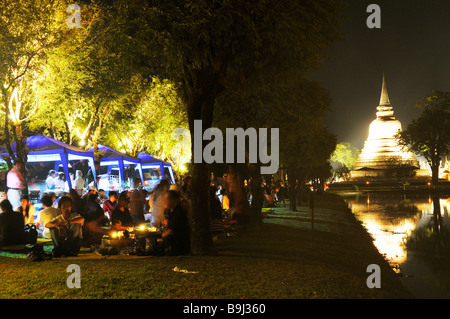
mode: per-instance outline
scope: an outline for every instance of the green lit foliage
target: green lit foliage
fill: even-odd
[[[112,54],[107,48],[114,45],[106,31],[114,26],[112,22],[106,19],[101,9],[94,4],[85,5],[82,14],[82,27],[75,30],[49,58],[46,63],[45,73],[37,84],[40,102],[44,106],[40,108],[41,114],[49,110],[51,115],[50,119],[41,117],[41,121],[36,121],[34,125],[36,130],[43,130],[57,138],[62,139],[71,144],[75,144],[87,148],[97,145],[101,140],[105,123],[118,112],[122,106],[122,97],[129,93],[132,77],[124,58],[116,54]]]
[[[356,147],[352,147],[348,142],[337,143],[336,148],[331,156],[331,160],[332,164],[334,162],[342,166],[344,166],[348,169],[352,169],[352,168],[356,161],[358,157],[360,152]]]
[[[432,171],[432,181],[434,185],[438,183],[439,166],[442,157],[448,154],[450,149],[450,92],[433,91],[432,95],[421,99],[415,104],[422,109],[422,114],[416,119],[411,122],[403,131],[398,133],[396,137],[400,145],[416,154],[425,157],[429,164]]]
[[[172,163],[177,170],[183,163],[178,160],[180,156],[188,160],[187,156],[174,148],[179,141],[172,139],[172,134],[175,129],[180,128],[187,128],[187,117],[181,101],[173,84],[167,79],[162,80],[155,77],[150,81],[146,81],[140,78],[135,81],[134,89],[125,97],[122,100],[123,106],[117,111],[116,116],[110,118],[106,125],[108,131],[106,138],[112,146],[130,155],[135,156],[140,152],[145,152]]]
[[[338,3],[334,1],[292,1],[284,0],[254,1],[232,0],[211,1],[207,0],[193,1],[130,1],[118,0],[113,13],[118,19],[120,31],[116,37],[118,51],[133,51],[135,64],[148,74],[164,74],[178,86],[187,114],[192,138],[194,120],[202,120],[203,129],[211,128],[214,118],[215,107],[221,94],[232,91],[242,91],[248,99],[256,95],[261,99],[270,92],[273,83],[277,82],[279,77],[287,73],[294,74],[307,71],[317,65],[319,57],[335,38],[338,24]],[[194,196],[192,200],[193,212],[193,250],[195,254],[211,253],[212,244],[209,232],[209,208],[206,200],[209,184],[209,170],[206,163],[193,163],[192,187]],[[241,106],[240,114],[251,115],[251,110],[245,104]]]
[[[39,104],[34,97],[34,84],[37,80],[41,71],[46,55],[61,42],[68,30],[65,26],[64,13],[66,7],[64,1],[54,0],[33,0],[29,1],[0,1],[0,89],[3,123],[2,143],[8,145],[13,142],[17,142],[17,154],[13,154],[11,149],[7,149],[13,159],[17,158],[26,162],[27,152],[24,139],[27,133],[27,125],[35,114]]]

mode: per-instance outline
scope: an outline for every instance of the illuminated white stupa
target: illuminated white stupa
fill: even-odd
[[[409,161],[414,166],[419,168],[419,164],[414,155],[410,152],[403,151],[396,141],[395,136],[402,129],[400,121],[395,118],[393,108],[390,103],[387,91],[385,78],[383,73],[382,90],[380,100],[376,114],[377,118],[371,122],[369,129],[369,135],[359,156],[351,172],[351,176],[352,180],[372,178],[386,178],[384,170],[392,163],[391,158],[394,157]]]

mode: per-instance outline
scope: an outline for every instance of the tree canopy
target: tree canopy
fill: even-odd
[[[439,176],[439,167],[442,157],[448,154],[450,149],[450,92],[433,91],[433,94],[418,100],[416,106],[422,109],[422,113],[419,118],[415,119],[401,132],[397,133],[397,140],[400,145],[416,154],[424,157],[428,162],[432,171],[432,183],[437,185]]]
[[[280,150],[282,162],[294,171],[302,171],[302,176],[314,175],[321,170],[315,168],[329,166],[328,159],[336,144],[336,139],[321,122],[324,110],[331,104],[329,96],[320,83],[308,80],[308,72],[319,65],[319,58],[337,37],[341,4],[333,0],[265,0],[257,1],[235,0],[200,0],[196,1],[174,0],[143,0],[83,1],[81,28],[68,29],[65,23],[67,2],[62,0],[34,0],[29,2],[21,1],[0,4],[0,58],[4,61],[0,68],[6,134],[14,132],[16,141],[22,140],[22,124],[34,113],[37,119],[27,124],[35,132],[42,132],[86,148],[108,140],[133,155],[145,148],[164,157],[177,142],[169,138],[174,128],[187,126],[191,133],[191,148],[193,144],[194,120],[201,120],[204,131],[215,123],[248,127],[280,127],[280,135],[283,140]],[[208,190],[210,177],[208,164],[204,162],[192,164],[192,247],[195,254],[211,253],[213,249],[209,224]],[[28,108],[21,108],[20,125],[10,125],[8,115],[14,102],[16,111],[23,100]],[[22,96],[13,92],[20,87]]]
[[[275,0],[251,2],[242,0],[200,1],[132,1],[119,0],[114,3],[114,8],[109,10],[111,18],[116,21],[115,46],[111,49],[128,57],[142,74],[163,75],[177,85],[188,117],[189,128],[193,138],[194,120],[202,120],[203,130],[212,126],[216,107],[221,98],[226,95],[238,101],[255,98],[260,101],[290,82],[285,79],[297,78],[318,65],[319,57],[337,36],[340,5],[334,1],[301,1]],[[209,207],[206,200],[209,184],[209,166],[203,162],[192,164],[193,212],[193,252],[200,254],[211,252],[212,244],[209,234]],[[254,116],[248,104],[239,104],[241,112]]]
[[[19,160],[27,162],[26,140],[27,124],[34,114],[38,106],[34,96],[33,85],[42,69],[43,63],[46,56],[52,49],[60,43],[66,34],[67,30],[64,26],[64,2],[59,0],[34,0],[30,1],[0,1],[0,90],[3,120],[3,126],[2,143],[8,146],[9,155],[14,161]],[[13,153],[8,145],[13,142],[17,142],[17,152]],[[7,159],[10,165],[11,160]]]

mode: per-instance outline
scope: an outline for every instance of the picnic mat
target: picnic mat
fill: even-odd
[[[0,250],[0,257],[21,258],[26,258],[28,254],[32,251],[34,245],[12,245],[14,246],[10,246],[2,247]],[[49,253],[51,253],[53,247],[51,239],[39,238],[37,240],[37,244],[41,244],[44,248],[44,252]]]
[[[115,259],[130,258],[134,259],[141,258],[147,258],[150,256],[124,255],[119,254],[117,255],[102,255],[88,247],[81,247],[79,253],[77,257],[71,257],[69,258],[86,259]],[[0,257],[17,258],[22,259],[26,259],[28,255],[33,249],[34,245],[16,245],[14,246],[10,246],[4,247],[0,249]],[[42,244],[44,249],[44,253],[52,253],[53,247],[51,239],[46,239],[38,238],[37,244]],[[58,259],[64,259],[63,257]]]

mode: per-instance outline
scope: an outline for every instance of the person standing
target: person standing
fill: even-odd
[[[24,163],[20,161],[16,161],[13,167],[7,174],[7,186],[8,190],[7,193],[7,197],[11,204],[14,210],[21,206],[20,201],[21,196],[22,196],[25,189],[25,180],[23,176]]]
[[[285,198],[286,194],[286,190],[283,184],[284,183],[280,183],[277,193],[278,201],[280,204],[280,206],[282,201],[283,203],[283,207],[286,207]]]
[[[49,172],[45,183],[48,190],[55,190],[55,185],[56,171],[54,170],[50,170]]]
[[[76,177],[74,181],[74,188],[77,192],[80,197],[83,196],[84,192],[84,188],[85,184],[84,180],[82,177],[82,172],[81,170],[77,170],[76,173]]]

